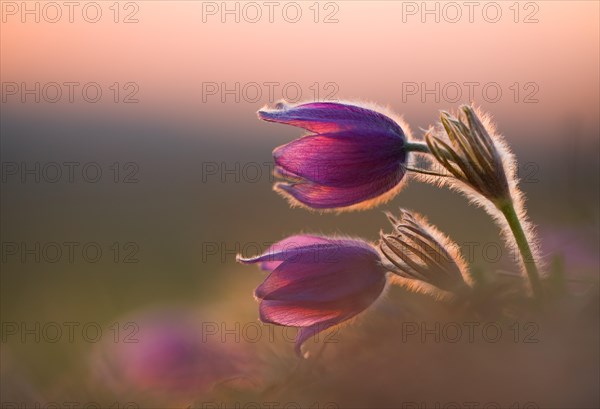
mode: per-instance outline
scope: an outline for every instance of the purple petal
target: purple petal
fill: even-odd
[[[293,141],[275,149],[273,153],[278,173],[282,175],[289,174],[293,178],[302,178],[323,185],[335,187],[351,187],[365,184],[395,174],[402,169],[406,159],[406,154],[403,149],[404,140],[392,134],[370,133],[353,133],[343,132],[337,134],[311,135]]]
[[[322,322],[306,327],[300,328],[296,337],[295,344],[295,352],[298,357],[303,357],[301,350],[302,344],[309,339],[319,333],[336,325],[338,321],[334,320]]]
[[[315,261],[301,262],[292,259],[284,261],[280,266],[275,269],[255,291],[256,297],[267,300],[307,301],[318,302],[332,301],[360,291],[371,286],[377,282],[385,282],[385,271],[379,264],[379,255],[372,249],[357,247],[327,247],[319,251]]]
[[[300,327],[295,343],[295,351],[301,357],[301,345],[312,336],[333,326],[341,323],[359,314],[371,305],[381,294],[386,282],[377,283],[357,294],[353,294],[334,302],[318,303],[308,302],[310,303],[269,300],[261,301],[259,308],[261,321],[279,325]]]
[[[276,183],[275,189],[286,193],[299,202],[311,208],[320,209],[331,209],[345,207],[355,205],[381,196],[398,186],[405,173],[405,168],[399,168],[397,172],[365,184],[351,187],[337,187],[325,186],[309,182],[291,183]]]
[[[337,300],[324,302],[277,300],[262,300],[259,306],[260,320],[263,322],[286,326],[305,327],[331,320],[335,320],[336,323],[340,323],[364,310],[376,300],[384,289],[385,281],[375,283],[369,287],[363,289],[357,293],[351,294]]]
[[[293,257],[297,254],[294,250],[299,248],[317,244],[326,244],[331,242],[331,239],[314,235],[295,235],[286,238],[276,243],[269,247],[266,252],[259,256],[247,258],[238,257],[238,261],[244,264],[250,264],[259,263],[260,269],[267,271],[272,271],[279,266],[286,257]]]
[[[258,112],[259,118],[266,121],[288,124],[300,127],[316,133],[335,132],[346,130],[366,129],[377,130],[383,133],[391,132],[400,137],[404,137],[404,133],[398,124],[388,117],[378,112],[368,109],[353,105],[330,102],[319,102],[317,103],[309,103],[291,107],[282,105],[274,110],[262,110]]]
[[[260,302],[259,308],[260,320],[265,323],[269,323],[279,325],[300,327],[309,326],[324,321],[332,319],[337,319],[345,313],[341,308],[335,306],[320,305],[312,303],[291,303],[287,301],[273,300],[265,300]]]

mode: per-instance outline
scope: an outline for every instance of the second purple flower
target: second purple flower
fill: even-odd
[[[296,340],[296,352],[300,357],[302,344],[311,337],[329,328],[349,320],[369,307],[381,296],[386,284],[386,270],[381,264],[380,256],[375,248],[368,243],[358,239],[334,238],[310,235],[295,235],[287,238],[275,244],[264,254],[250,258],[239,257],[238,261],[247,264],[258,263],[261,268],[271,272],[254,293],[260,303],[259,309],[261,321],[278,325],[298,327],[299,331]]]
[[[259,118],[266,121],[288,124],[306,129],[312,133],[275,149],[273,153],[275,162],[275,174],[286,180],[276,184],[274,189],[295,203],[318,210],[346,210],[359,207],[367,207],[388,200],[399,191],[406,169],[407,153],[405,149],[406,135],[398,123],[387,116],[369,109],[353,105],[329,102],[319,102],[290,106],[280,104],[273,110],[262,110],[258,112]]]

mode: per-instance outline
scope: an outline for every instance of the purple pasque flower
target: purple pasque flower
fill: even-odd
[[[238,258],[239,261],[246,264],[257,263],[270,273],[261,285],[255,290],[255,296],[260,301],[259,310],[261,321],[278,325],[298,327],[299,331],[295,341],[296,354],[301,355],[301,346],[306,340],[320,332],[350,319],[369,307],[383,292],[386,282],[386,271],[380,262],[380,257],[376,249],[366,242],[358,239],[334,238],[310,235],[295,235],[287,238],[275,244],[262,255],[251,258]]]
[[[275,184],[275,189],[293,203],[320,210],[345,210],[368,207],[387,200],[399,191],[406,169],[407,153],[405,149],[406,135],[398,123],[382,113],[362,107],[344,103],[317,102],[290,106],[278,104],[274,110],[264,109],[258,112],[259,118],[266,121],[288,124],[306,129],[312,133],[273,150],[275,165],[275,174],[287,180]]]

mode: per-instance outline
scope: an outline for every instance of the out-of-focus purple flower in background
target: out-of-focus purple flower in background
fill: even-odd
[[[342,238],[338,239],[311,235],[299,235],[289,237],[275,244],[265,253],[257,257],[239,260],[243,263],[259,263],[261,268],[272,271],[254,293],[260,304],[259,309],[261,321],[278,325],[298,327],[299,329],[295,344],[296,353],[301,355],[301,346],[306,340],[322,331],[348,320],[368,308],[382,293],[386,284],[386,271],[381,264],[378,252],[369,244],[362,240]]]
[[[368,207],[388,200],[399,191],[406,169],[407,154],[405,150],[406,132],[396,121],[381,113],[355,105],[329,102],[319,102],[288,106],[280,103],[274,110],[263,109],[258,112],[259,118],[266,121],[287,124],[303,128],[313,133],[276,148],[273,152],[275,163],[275,174],[288,181],[276,183],[275,189],[293,203],[320,210],[339,210]]]
[[[184,399],[197,397],[203,393],[208,391],[217,383],[245,376],[250,358],[242,344],[226,343],[219,337],[203,335],[202,321],[192,315],[192,311],[181,309],[154,309],[120,318],[122,336],[118,339],[103,340],[93,356],[93,369],[97,377],[109,388],[121,393],[136,393],[156,399],[164,398]]]
[[[541,226],[538,231],[541,248],[547,263],[557,257],[561,259],[565,269],[571,275],[588,275],[592,273],[596,274],[600,266],[600,262],[598,258],[598,247],[599,239],[598,232],[594,227],[586,228],[577,228],[569,226],[563,227],[545,226]]]

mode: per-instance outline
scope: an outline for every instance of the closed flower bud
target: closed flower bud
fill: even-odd
[[[391,266],[389,270],[408,280],[402,282],[410,287],[424,290],[419,284],[424,283],[450,293],[459,293],[468,287],[465,279],[467,270],[464,261],[458,253],[458,247],[435,228],[427,224],[425,220],[419,215],[413,215],[400,209],[399,219],[388,213],[387,215],[393,227],[393,231],[389,234],[381,234],[380,249]]]
[[[471,106],[461,106],[461,114],[457,119],[445,111],[441,115],[441,123],[447,138],[441,135],[435,136],[431,132],[425,137],[431,152],[442,166],[460,183],[457,187],[461,188],[466,187],[471,189],[488,199],[496,205],[503,202],[511,200],[511,184],[514,178],[514,158],[500,137],[496,135],[492,126],[485,117],[482,121]],[[453,179],[449,177],[446,181],[453,184]]]

